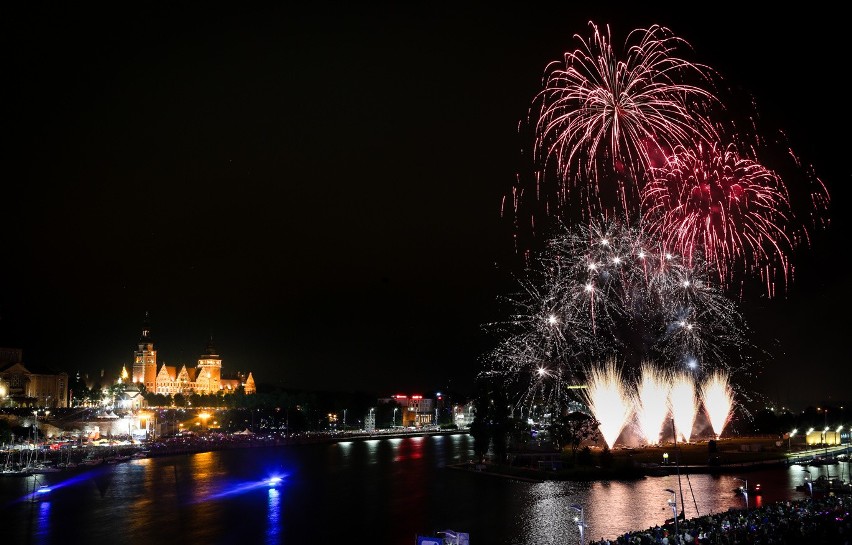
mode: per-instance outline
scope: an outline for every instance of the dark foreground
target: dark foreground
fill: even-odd
[[[734,545],[738,544],[829,545],[848,545],[852,539],[852,519],[849,508],[850,497],[832,496],[795,501],[781,502],[750,510],[732,510],[722,513],[669,523],[640,531],[628,533],[611,540],[590,541],[591,545],[631,545],[708,544]]]

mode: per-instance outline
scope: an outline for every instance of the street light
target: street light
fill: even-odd
[[[396,407],[394,408],[393,417],[392,428],[396,426],[396,421],[395,416],[398,410],[398,408]]]
[[[570,507],[578,512],[579,516],[574,518],[576,523],[577,523],[579,531],[579,545],[585,545],[584,532],[585,525],[584,512],[583,507],[579,505],[575,504]]]
[[[668,505],[670,506],[673,512],[673,516],[675,529],[675,536],[679,536],[678,527],[678,516],[677,507],[676,494],[674,490],[670,489],[664,489],[672,495],[670,499],[667,500]]]
[[[791,449],[791,440],[793,436],[797,433],[797,429],[794,429],[789,433],[788,438],[788,451],[792,450]]]
[[[743,494],[745,499],[746,509],[747,512],[749,508],[748,491],[748,481],[749,480],[740,478],[734,477],[734,479],[739,481],[744,482]]]

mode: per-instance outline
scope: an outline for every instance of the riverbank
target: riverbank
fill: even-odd
[[[247,432],[225,433],[212,432],[179,434],[175,436],[144,441],[114,440],[104,440],[96,442],[68,443],[43,444],[37,449],[26,444],[0,451],[0,475],[24,475],[34,473],[43,473],[121,462],[136,458],[147,457],[175,456],[222,450],[249,448],[280,447],[295,445],[337,442],[364,441],[392,438],[453,435],[467,431],[432,429],[407,430],[390,430],[334,432],[311,432],[291,434],[267,434]]]
[[[782,468],[794,464],[807,466],[848,460],[850,445],[812,449],[803,446],[793,450],[782,448],[773,438],[747,437],[720,440],[713,443],[703,442],[656,445],[638,448],[619,448],[612,450],[591,447],[585,454],[539,450],[510,451],[507,463],[498,463],[488,458],[478,463],[472,461],[447,465],[451,469],[468,471],[486,475],[537,482],[552,480],[590,481],[595,480],[629,480],[651,476],[741,473],[770,468]]]

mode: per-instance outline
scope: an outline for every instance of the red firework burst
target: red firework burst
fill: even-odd
[[[591,21],[592,37],[588,39],[575,35],[581,47],[564,55],[564,62],[553,62],[546,68],[543,88],[533,102],[541,106],[536,125],[536,154],[545,166],[554,165],[564,183],[578,187],[576,195],[585,200],[590,216],[597,210],[621,210],[631,216],[638,205],[639,192],[649,169],[661,166],[674,147],[690,145],[696,141],[718,141],[717,130],[704,112],[720,102],[707,87],[715,73],[706,66],[690,62],[677,54],[689,45],[662,26],[633,30],[628,36],[621,57],[614,52],[609,26],[603,34]],[[563,195],[573,197],[575,192],[563,191]]]
[[[775,294],[775,281],[780,278],[787,284],[789,272],[788,252],[792,249],[795,236],[791,233],[792,217],[787,189],[780,177],[757,162],[740,156],[734,146],[700,145],[691,148],[679,147],[663,167],[652,169],[651,176],[642,193],[642,206],[647,230],[661,238],[668,248],[684,256],[702,255],[717,267],[722,284],[729,284],[740,267],[746,273],[757,272],[766,285],[770,296]]]

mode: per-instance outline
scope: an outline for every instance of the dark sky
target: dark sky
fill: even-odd
[[[815,168],[832,193],[832,228],[815,234],[811,247],[795,256],[796,278],[786,295],[769,301],[756,295],[742,304],[756,341],[776,355],[762,370],[758,387],[779,403],[848,402],[850,354],[845,316],[850,306],[846,207],[849,196],[847,32],[837,12],[742,13],[734,7],[704,6],[701,13],[650,7],[628,11],[616,4],[580,9],[567,2],[559,9],[518,5],[459,8],[457,3],[415,3],[387,8],[312,3],[312,9],[206,6],[92,10],[19,7],[3,15],[5,166],[3,189],[3,264],[0,276],[0,341],[24,348],[24,363],[72,372],[114,370],[129,362],[147,311],[161,362],[193,364],[212,333],[227,370],[251,370],[258,382],[310,389],[424,393],[444,388],[468,389],[492,340],[480,326],[501,317],[496,298],[513,290],[517,261],[500,205],[521,165],[518,126],[539,87],[545,66],[576,46],[572,34],[587,34],[587,21],[611,25],[618,44],[632,29],[660,23],[693,45],[696,58],[754,94],[759,110],[785,130],[796,152]]]

